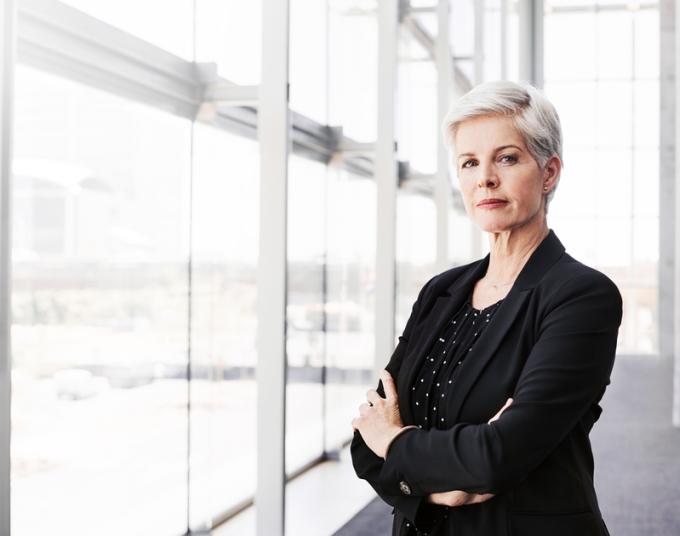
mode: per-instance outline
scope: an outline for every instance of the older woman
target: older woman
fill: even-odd
[[[593,459],[588,434],[601,413],[599,402],[609,382],[622,315],[622,297],[610,278],[570,256],[547,222],[547,208],[560,178],[562,142],[558,114],[540,91],[528,85],[502,81],[477,86],[455,104],[443,127],[452,148],[461,192],[468,215],[489,237],[490,253],[482,259],[447,270],[431,278],[420,291],[405,328],[375,391],[371,389],[352,424],[355,430],[351,451],[356,475],[368,481],[385,502],[394,507],[393,535],[520,536],[598,536],[608,534],[600,512],[593,482]]]

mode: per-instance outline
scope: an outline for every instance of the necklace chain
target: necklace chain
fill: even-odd
[[[506,286],[511,284],[514,283],[514,279],[513,281],[507,283],[499,284],[495,284],[489,283],[489,285],[495,288],[501,287],[502,286]]]
[[[514,278],[510,281],[506,283],[499,283],[493,284],[495,283],[488,283],[486,284],[494,288],[498,288],[502,286],[507,286],[513,284],[519,272],[515,274]]]

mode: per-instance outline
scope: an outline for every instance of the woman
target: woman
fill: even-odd
[[[547,208],[560,178],[562,144],[559,118],[554,108],[536,88],[505,81],[478,85],[458,101],[444,123],[446,138],[452,148],[461,192],[468,215],[489,236],[490,252],[485,258],[438,274],[422,287],[400,340],[375,390],[371,389],[352,424],[355,430],[351,451],[356,474],[370,483],[383,500],[394,507],[393,535],[519,536],[607,536],[593,485],[593,459],[588,434],[602,411],[598,403],[609,383],[622,315],[622,298],[615,284],[602,273],[572,258],[547,223]]]

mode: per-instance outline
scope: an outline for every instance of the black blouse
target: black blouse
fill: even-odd
[[[450,428],[455,423],[449,422],[444,401],[446,397],[451,395],[468,353],[481,336],[493,315],[503,300],[499,301],[480,310],[472,307],[472,291],[466,301],[446,324],[432,346],[423,358],[411,389],[411,405],[416,425],[423,429],[435,428],[440,429]],[[429,510],[442,512],[428,502],[426,507],[421,507],[418,518],[423,514],[427,517]],[[411,523],[411,530],[407,533],[416,536],[434,533],[416,531]]]

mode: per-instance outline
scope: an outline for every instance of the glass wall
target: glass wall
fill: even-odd
[[[287,355],[286,412],[286,471],[288,475],[323,454],[323,425],[324,417],[323,384],[326,322],[324,302],[325,286],[325,228],[326,168],[322,164],[291,155],[289,162],[288,198]]]
[[[16,75],[13,241],[12,494],[12,533],[16,536],[67,531],[71,534],[179,534],[186,527],[188,290],[190,150],[191,122],[21,66]]]
[[[433,197],[427,194],[427,186],[418,191],[416,182],[427,183],[433,188],[435,175],[437,171],[437,151],[439,140],[437,91],[438,77],[433,55],[407,26],[401,24],[398,35],[397,95],[396,114],[397,156],[399,161],[408,163],[410,171],[420,174],[421,178],[409,180],[411,184],[398,191],[396,213],[396,262],[395,345],[411,313],[413,303],[425,282],[435,275],[436,245],[437,238],[435,205]],[[410,13],[411,25],[416,25],[420,30],[435,39],[438,31],[436,12],[432,10]],[[423,3],[419,7],[435,8],[436,3]],[[383,364],[387,364],[389,356],[385,356]]]
[[[656,4],[635,2],[630,7],[589,3],[578,7],[560,2],[547,2],[545,21],[545,91],[559,111],[564,133],[564,170],[549,213],[549,221],[574,257],[595,266],[609,275],[621,289],[624,302],[624,316],[619,338],[619,353],[658,354],[657,312],[658,262],[659,73],[658,68],[659,16]]]
[[[256,470],[256,271],[259,230],[259,149],[257,141],[166,112],[161,102],[155,109],[136,103],[124,84],[112,84],[104,91],[91,88],[101,83],[85,65],[79,67],[75,83],[66,49],[60,77],[19,64],[16,75],[12,251],[12,534],[66,533],[73,534],[184,534],[188,527],[201,530],[254,497]],[[160,47],[177,56],[176,65],[192,58],[195,13],[201,61],[217,60],[218,68],[248,83],[258,83],[259,61],[248,60],[258,68],[249,73],[214,35],[221,20],[205,15],[220,9],[214,1],[163,8],[166,18],[151,25],[162,5],[154,1],[131,4],[69,2],[83,13],[62,6],[56,13],[69,15],[73,33],[94,22],[102,29],[102,49],[123,38],[143,51]],[[250,35],[261,24],[250,3],[240,15],[232,6],[230,14],[251,18]],[[103,72],[125,75],[124,61],[114,69],[103,64]]]
[[[364,142],[374,142],[377,134],[377,21],[376,16],[377,0],[328,0],[329,31],[328,36],[328,56],[329,78],[328,91],[329,125],[341,125],[346,136]]]
[[[327,245],[326,252],[326,382],[324,396],[326,410],[324,440],[326,450],[332,452],[347,442],[352,436],[351,421],[354,417],[367,389],[375,386],[376,382],[372,372],[375,347],[375,276],[377,192],[373,178],[343,170],[340,166],[345,155],[336,154],[328,167],[326,206]],[[328,124],[342,127],[344,135],[360,142],[374,143],[377,134],[378,28],[376,13],[378,5],[376,0],[328,0]],[[371,153],[360,156],[370,163]]]
[[[325,446],[330,451],[339,447],[352,436],[351,421],[356,415],[358,405],[364,399],[366,390],[376,385],[372,369],[375,344],[374,334],[375,314],[376,206],[376,183],[371,179],[357,176],[338,169],[329,170],[327,202],[327,251],[326,376],[325,399],[326,412],[325,421]]]
[[[190,526],[195,529],[210,526],[211,520],[253,496],[256,483],[256,390],[255,373],[257,361],[255,340],[257,323],[256,312],[257,286],[256,282],[259,226],[259,146],[255,141],[197,123],[194,127],[193,156],[191,291],[190,400]]]
[[[226,2],[222,0],[193,0],[195,23],[195,61],[216,63],[218,74],[231,82],[243,85],[255,85],[259,83],[261,74],[262,40],[261,22],[262,14],[261,0],[249,0],[245,2]]]

